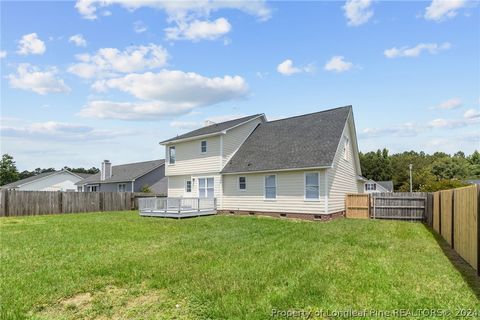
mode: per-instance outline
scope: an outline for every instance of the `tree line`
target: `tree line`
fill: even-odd
[[[13,157],[8,154],[3,154],[0,163],[0,185],[4,185],[23,179],[43,173],[47,172],[51,172],[58,171],[54,168],[37,168],[31,171],[25,170],[21,172],[18,171]],[[71,172],[76,173],[81,173],[94,174],[100,171],[98,168],[94,167],[88,169],[84,168],[73,168],[66,166],[62,168]]]
[[[387,149],[379,150],[366,153],[359,153],[362,172],[363,177],[376,181],[393,181],[395,191],[405,192],[409,191],[410,186],[409,181],[409,164],[413,165],[412,175],[413,181],[413,191],[426,192],[431,192],[459,187],[467,185],[466,180],[476,179],[480,179],[480,154],[476,149],[471,155],[466,156],[464,152],[459,151],[452,155],[442,152],[436,152],[430,155],[422,152],[409,151],[390,155]]]

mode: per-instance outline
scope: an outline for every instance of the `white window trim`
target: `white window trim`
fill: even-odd
[[[117,192],[127,192],[126,189],[126,184],[124,183],[120,183],[118,184],[117,185]],[[125,186],[124,187],[124,190],[126,191],[121,191],[119,190],[121,185]]]
[[[96,184],[92,185],[88,185],[88,192],[99,192],[99,190],[98,190],[100,186],[99,184]],[[96,191],[92,191],[92,189],[91,191],[92,187],[96,187],[97,189]]]
[[[176,147],[174,144],[173,146],[167,146],[167,150],[168,162],[167,162],[169,166],[174,166],[176,163]],[[170,156],[170,148],[172,148],[173,147],[175,150],[175,162],[173,163],[171,163]]]
[[[200,153],[202,154],[206,154],[208,151],[208,144],[207,140],[201,140],[200,143]],[[205,142],[205,151],[202,150],[202,143]]]
[[[319,202],[321,198],[320,195],[320,191],[321,191],[320,187],[320,183],[321,179],[320,176],[320,172],[316,171],[314,172],[304,172],[304,201],[311,202]],[[318,187],[319,191],[318,198],[307,198],[306,195],[306,180],[307,174],[311,174],[314,173],[318,174],[318,179],[317,184],[318,182]]]
[[[216,191],[215,184],[215,176],[198,176],[196,177],[197,181],[197,194],[200,199],[200,191],[199,193],[200,187],[200,182],[199,184],[200,179],[205,179],[212,178],[213,180],[213,198],[215,198],[215,189]],[[205,181],[206,185],[205,189],[209,189],[207,187],[207,180]]]
[[[365,183],[364,191],[377,191],[376,184],[377,183]],[[370,185],[374,187],[373,189],[368,189],[367,186]]]
[[[349,160],[350,142],[349,138],[346,136],[344,136],[344,153],[343,157],[345,161],[347,161]]]
[[[263,176],[263,182],[264,182],[263,186],[264,200],[267,201],[275,201],[277,200],[278,192],[278,183],[277,178],[278,180],[277,174],[268,174]],[[268,176],[275,176],[275,189],[276,193],[275,194],[275,198],[266,198],[266,177]]]
[[[184,182],[184,192],[188,194],[191,194],[193,189],[193,183],[192,179],[185,179]],[[190,191],[187,190],[187,182],[190,181]]]
[[[238,176],[237,183],[237,185],[238,191],[243,192],[247,191],[247,177],[245,176]],[[245,178],[245,189],[241,189],[240,186],[240,179],[241,177]]]

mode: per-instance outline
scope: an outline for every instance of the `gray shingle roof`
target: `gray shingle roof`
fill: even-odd
[[[99,179],[101,178],[100,172],[80,181],[75,184],[80,185],[98,183],[109,183],[131,181],[143,175],[164,164],[165,160],[161,159],[162,160],[157,160],[134,163],[112,166],[112,175],[109,179],[103,180]]]
[[[20,186],[37,180],[63,171],[66,172],[72,173],[74,175],[76,175],[82,178],[90,176],[90,174],[73,173],[69,171],[67,170],[61,170],[57,171],[47,172],[42,173],[13,182],[2,186],[0,188],[16,188]]]
[[[390,192],[393,192],[393,181],[376,181],[376,183],[383,187],[385,189]]]
[[[352,106],[347,106],[279,120],[259,124],[224,168],[222,173],[248,172],[300,168],[324,167],[332,165],[335,154],[349,114]]]
[[[218,133],[231,128],[237,125],[252,119],[264,115],[262,114],[256,114],[250,116],[239,118],[232,120],[211,125],[203,127],[175,137],[160,142],[161,144],[181,139],[191,138],[204,135]]]

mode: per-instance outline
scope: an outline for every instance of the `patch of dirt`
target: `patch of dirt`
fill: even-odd
[[[83,294],[79,294],[67,299],[60,300],[60,303],[65,306],[74,306],[78,308],[86,305],[90,304],[92,299],[92,295],[89,293],[81,293]]]
[[[129,319],[189,319],[196,318],[186,299],[174,299],[168,296],[166,290],[148,288],[144,285],[139,285],[128,287],[120,287],[109,285],[98,291],[81,293],[71,297],[65,298],[32,313],[36,319],[85,319],[104,320],[108,319],[112,320]]]

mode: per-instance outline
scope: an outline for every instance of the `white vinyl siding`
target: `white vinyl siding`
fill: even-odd
[[[318,200],[320,197],[320,182],[319,173],[315,172],[310,172],[312,173],[305,173],[305,199],[308,200]]]
[[[203,140],[207,141],[208,152],[204,153],[201,153],[200,139],[196,140],[178,143],[175,144],[176,150],[176,160],[174,165],[167,164],[166,169],[166,176],[179,175],[185,175],[207,173],[217,173],[221,170],[220,141],[220,136],[214,136]]]
[[[228,162],[238,149],[245,140],[257,126],[262,121],[259,117],[246,123],[242,125],[227,131],[227,134],[223,138],[223,155],[222,168]]]
[[[17,190],[26,191],[58,191],[77,190],[75,183],[79,182],[82,179],[68,172],[59,172],[33,181],[20,186]]]
[[[344,137],[347,137],[349,141],[352,141],[350,128],[351,118],[349,118],[344,129],[343,135],[336,152],[332,169],[328,169],[328,187],[329,191],[328,212],[333,213],[345,210],[345,193],[358,193],[364,190],[358,188],[357,177],[358,174],[355,165],[353,144],[349,142],[348,147],[347,154],[350,154],[349,161],[344,161],[345,150]]]
[[[235,175],[224,175],[223,180],[223,196],[221,208],[225,210],[238,210],[253,211],[299,213],[321,214],[325,213],[325,185],[324,180],[325,170],[317,170],[314,172],[319,172],[321,182],[319,187],[320,197],[318,201],[305,201],[304,196],[305,189],[304,188],[305,171],[276,172],[276,197],[275,201],[268,201],[264,198],[265,173],[258,173]],[[238,191],[239,176],[246,177],[247,187],[246,191]]]

